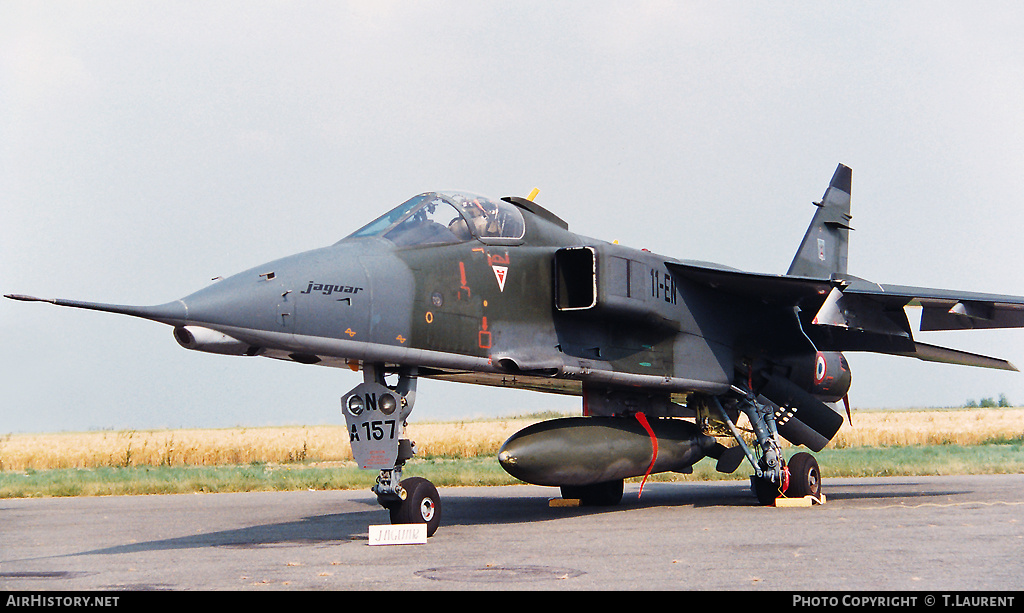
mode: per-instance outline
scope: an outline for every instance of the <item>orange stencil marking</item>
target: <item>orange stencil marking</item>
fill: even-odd
[[[490,349],[492,345],[491,333],[488,329],[487,318],[483,316],[482,321],[482,328],[479,332],[478,337],[478,344],[481,349]]]
[[[465,290],[467,298],[471,297],[471,291],[467,284],[467,280],[465,266],[464,262],[460,261],[459,264],[460,279],[461,285],[460,289]],[[459,294],[460,301],[462,297],[461,291]]]

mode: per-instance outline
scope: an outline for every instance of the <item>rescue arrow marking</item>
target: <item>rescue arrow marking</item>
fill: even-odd
[[[495,275],[499,286],[500,291],[503,292],[506,278],[508,270],[508,267],[504,266],[492,266]]]

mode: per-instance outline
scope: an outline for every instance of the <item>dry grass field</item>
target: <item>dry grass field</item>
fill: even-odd
[[[204,466],[265,464],[346,464],[352,460],[346,428],[340,425],[190,430],[119,431],[41,434],[13,434],[0,437],[0,470],[10,471],[137,466]],[[995,408],[889,411],[854,411],[852,427],[846,423],[831,444],[832,449],[948,444],[971,445],[1020,439],[1024,434],[1024,408]],[[500,446],[511,434],[543,418],[529,417],[479,421],[408,424],[409,437],[416,442],[420,457],[462,458],[495,454]]]
[[[317,426],[137,431],[102,431],[78,433],[13,434],[0,437],[0,470],[45,470],[49,469],[145,466],[205,466],[268,463],[276,464],[352,462],[347,428],[343,425],[333,426]],[[417,443],[418,455],[425,457],[472,457],[485,454],[494,454],[508,436],[539,419],[523,418],[481,422],[413,423],[408,426],[409,437]]]
[[[853,425],[846,423],[830,444],[830,448],[839,449],[864,446],[879,447],[921,445],[974,445],[997,441],[1003,442],[1024,437],[1024,408],[987,408],[983,409],[953,409],[910,411],[870,411],[854,412],[852,417]]]

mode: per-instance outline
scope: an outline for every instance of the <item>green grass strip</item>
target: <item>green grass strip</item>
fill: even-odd
[[[345,466],[316,467],[305,464],[270,465],[255,464],[242,466],[176,467],[141,467],[0,471],[0,498],[42,497],[301,490],[369,489],[375,481],[376,472]],[[815,454],[824,477],[846,477],[1024,473],[1024,443],[1016,439],[1008,443],[967,446],[952,445],[827,449]],[[504,472],[494,456],[453,459],[439,458],[413,459],[406,466],[403,476],[423,476],[439,487],[508,485],[520,482]],[[705,458],[695,465],[693,474],[664,473],[650,476],[654,481],[692,481],[748,478],[750,470],[745,464],[732,475],[724,475],[714,470],[714,460]]]

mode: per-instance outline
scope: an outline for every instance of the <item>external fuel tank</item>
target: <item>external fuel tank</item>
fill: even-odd
[[[499,450],[498,458],[501,465],[509,474],[527,483],[550,486],[579,486],[669,471],[685,471],[716,446],[715,438],[702,433],[694,423],[678,419],[649,419],[651,434],[635,416],[610,417],[568,417],[539,422],[521,430],[510,437]]]

